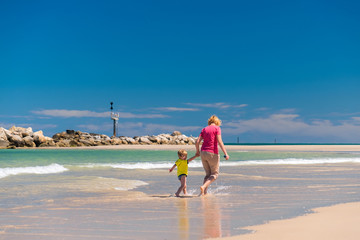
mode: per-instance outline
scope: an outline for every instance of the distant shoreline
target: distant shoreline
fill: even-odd
[[[360,145],[344,145],[340,144],[336,145],[305,145],[307,144],[299,145],[295,145],[291,144],[283,145],[278,144],[274,145],[230,145],[226,144],[225,146],[228,151],[230,151],[230,158],[231,156],[231,151],[275,151],[302,152],[360,152]],[[152,144],[150,145],[108,145],[100,146],[78,147],[49,147],[27,148],[30,149],[74,149],[113,150],[173,150],[184,149],[190,151],[195,151],[195,145],[172,145]],[[27,149],[25,148],[17,148],[20,149]],[[222,153],[220,149],[220,156]]]
[[[255,145],[253,146],[264,145],[360,145],[360,143],[223,143],[226,145],[241,145],[250,146]]]

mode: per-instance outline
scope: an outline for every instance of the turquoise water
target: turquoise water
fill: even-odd
[[[132,169],[165,169],[170,167],[177,158],[176,151],[136,150],[115,150],[59,149],[19,149],[15,150],[0,150],[0,178],[22,174],[53,174],[71,170],[73,168],[101,168]],[[360,154],[356,153],[322,152],[255,152],[233,151],[229,153],[231,157],[229,161],[221,161],[221,167],[230,167],[248,165],[275,165],[282,164],[286,165],[303,164],[314,164],[343,163],[347,162],[360,163]],[[202,167],[199,157],[189,165],[191,167]],[[195,151],[189,151],[189,157],[194,155]]]

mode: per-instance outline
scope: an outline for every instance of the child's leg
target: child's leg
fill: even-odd
[[[181,183],[183,187],[183,192],[186,196],[187,194],[187,187],[186,183],[187,177],[185,174],[183,177],[182,175],[181,182]]]
[[[181,181],[181,185],[178,190],[175,194],[178,198],[180,194],[183,189],[186,188],[186,177],[184,174],[182,177],[181,175],[180,183]]]
[[[184,187],[180,186],[175,194],[177,198],[178,197],[179,197],[180,194],[183,188]]]

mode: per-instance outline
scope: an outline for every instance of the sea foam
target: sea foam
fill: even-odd
[[[137,163],[90,163],[79,167],[83,167],[91,168],[102,167],[119,168],[124,169],[162,169],[167,168],[167,169],[171,168],[174,164],[174,162],[139,162]],[[202,165],[200,161],[194,161],[190,163],[189,162],[189,167],[202,167]]]
[[[4,178],[11,175],[26,174],[51,174],[63,172],[69,170],[61,165],[55,163],[50,165],[46,166],[25,167],[11,168],[0,168],[0,178]]]
[[[327,164],[348,163],[360,163],[360,158],[324,158],[312,159],[292,158],[288,158],[286,159],[281,159],[259,160],[240,161],[236,162],[229,162],[222,164],[225,166],[232,166],[251,165],[302,165],[323,164]]]
[[[325,164],[352,163],[360,163],[360,158],[322,158],[314,159],[292,158],[285,159],[277,159],[255,160],[234,161],[230,161],[220,160],[220,166],[223,167],[249,166],[254,165],[302,165]],[[168,169],[173,166],[174,162],[138,162],[136,163],[90,163],[85,165],[81,165],[80,167],[93,168],[103,167],[125,169]],[[202,167],[201,161],[196,160],[189,163],[189,168],[197,168]]]

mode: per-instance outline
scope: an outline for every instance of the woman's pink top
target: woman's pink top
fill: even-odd
[[[205,151],[210,152],[216,154],[218,154],[218,143],[216,135],[221,135],[221,130],[219,126],[214,125],[210,125],[204,128],[203,128],[200,134],[200,135],[203,139],[203,143],[201,149],[201,151]]]

